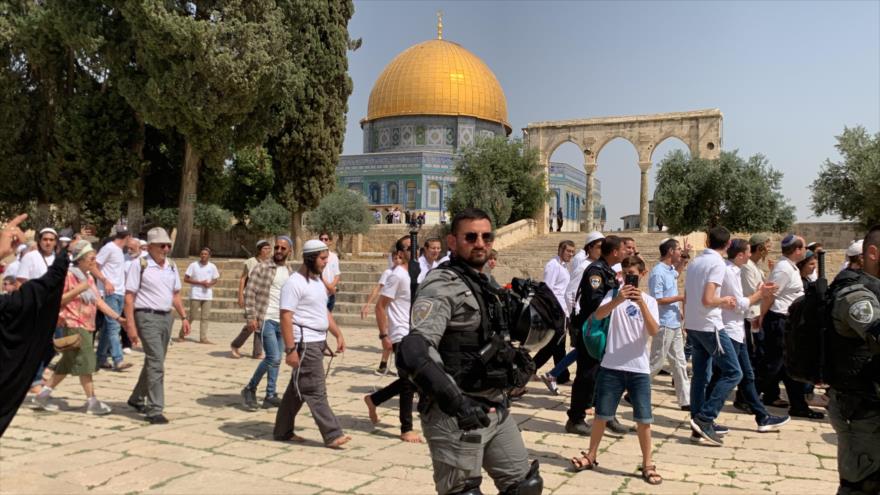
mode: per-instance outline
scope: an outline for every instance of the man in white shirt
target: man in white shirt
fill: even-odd
[[[287,264],[293,242],[288,236],[276,236],[272,257],[255,266],[250,272],[245,292],[245,316],[249,331],[254,332],[258,330],[262,340],[265,355],[254,372],[251,379],[241,392],[245,407],[253,411],[259,407],[256,397],[256,390],[264,375],[268,375],[265,399],[262,404],[264,408],[278,407],[281,402],[276,392],[276,385],[284,347],[280,324],[280,305],[282,288],[292,273]]]
[[[743,295],[748,298],[757,291],[759,286],[765,282],[765,274],[758,264],[766,261],[770,246],[770,237],[764,234],[754,234],[749,238],[750,254],[748,260],[740,268]],[[758,322],[760,315],[760,300],[758,302],[750,306],[745,319],[745,340],[750,360],[753,365],[756,385],[762,382],[759,364],[760,360],[756,352],[756,344],[763,339],[763,333]],[[752,412],[743,399],[742,388],[738,386],[733,406],[738,409],[748,413]]]
[[[16,275],[19,284],[23,284],[29,280],[38,278],[42,276],[48,271],[48,267],[55,261],[55,250],[57,242],[57,234],[55,230],[51,228],[45,228],[39,231],[37,238],[38,248],[24,255]]]
[[[396,354],[399,342],[409,333],[411,297],[410,290],[410,278],[407,267],[410,257],[411,238],[405,235],[396,242],[395,247],[399,262],[383,287],[375,309],[380,341],[384,350],[391,350]],[[399,378],[389,385],[371,394],[364,397],[371,422],[377,424],[379,419],[376,409],[378,405],[399,394],[399,418],[401,426],[401,440],[413,443],[421,443],[422,439],[413,429],[412,408],[415,389],[409,379]],[[439,254],[439,245],[436,250]]]
[[[742,374],[731,339],[725,331],[721,313],[723,308],[731,309],[735,307],[736,300],[730,296],[720,297],[725,271],[725,265],[722,255],[730,244],[730,233],[723,227],[713,227],[708,234],[708,248],[693,260],[688,269],[685,284],[685,327],[693,343],[693,376],[691,384],[691,429],[715,447],[723,445],[720,435],[726,433],[726,429],[714,423],[728,394],[741,380]],[[708,394],[707,386],[713,371],[720,373],[718,382]]]
[[[435,238],[428,238],[425,242],[423,255],[418,258],[420,268],[420,272],[417,279],[417,283],[421,283],[430,271],[437,267],[439,263],[438,259],[441,252],[441,242],[439,238],[433,237]]]
[[[764,336],[762,343],[761,375],[762,381],[759,386],[764,404],[780,407],[788,406],[790,415],[794,417],[802,417],[810,419],[823,419],[825,414],[809,409],[805,396],[805,385],[790,378],[785,371],[783,363],[784,335],[790,305],[798,298],[804,295],[803,283],[796,263],[802,260],[806,253],[805,242],[801,237],[790,234],[783,239],[781,244],[782,254],[768,277],[768,281],[774,283],[777,288],[775,295],[762,301],[760,321]],[[784,382],[788,398],[788,403],[780,399],[779,380]]]
[[[595,417],[591,431],[589,451],[570,459],[575,470],[591,469],[597,465],[598,450],[607,424],[614,419],[622,395],[627,392],[633,407],[633,417],[637,424],[637,432],[642,458],[642,478],[651,485],[661,484],[662,480],[652,460],[652,448],[650,425],[653,421],[651,406],[651,381],[649,357],[647,348],[649,336],[655,336],[659,329],[659,318],[657,301],[649,295],[640,291],[637,282],[633,285],[624,285],[614,298],[612,292],[607,293],[594,314],[595,319],[610,318],[605,349],[596,380],[596,392]],[[646,273],[644,261],[634,255],[622,260],[623,276],[643,277]]]
[[[327,308],[332,312],[335,306],[337,290],[341,275],[340,262],[337,254],[329,249],[329,255],[328,262],[323,270],[322,276],[322,280],[327,290],[328,296]],[[321,233],[318,240],[331,247],[332,237],[327,233]]]
[[[546,264],[543,274],[543,281],[553,293],[565,313],[567,321],[570,313],[565,298],[565,293],[570,281],[570,273],[568,269],[568,264],[574,255],[576,245],[570,240],[564,240],[558,244],[557,255]],[[565,343],[565,331],[553,339],[536,353],[533,359],[538,370],[552,357],[555,364],[559,364],[566,356]],[[571,377],[566,369],[557,380],[557,383],[567,383]]]
[[[164,405],[164,363],[170,341],[173,323],[172,308],[181,316],[185,336],[190,333],[190,324],[180,295],[181,285],[177,268],[167,256],[172,246],[171,240],[164,228],[156,227],[148,232],[148,256],[144,261],[131,264],[125,280],[125,314],[128,334],[133,344],[142,343],[145,359],[138,381],[128,401],[129,405],[145,415],[150,424],[168,424],[168,419],[163,415]]]
[[[327,292],[321,282],[321,275],[329,259],[329,247],[319,240],[310,240],[303,245],[303,262],[299,270],[293,273],[282,288],[280,307],[282,334],[285,346],[286,361],[293,369],[293,375],[283,396],[276,418],[273,438],[279,441],[303,441],[295,433],[295,419],[303,405],[307,404],[322,436],[325,447],[338,448],[350,441],[352,437],[345,435],[328,402],[323,362],[325,350],[329,351],[326,340],[328,331],[337,339],[337,354],[345,351],[345,342],[342,334],[327,306]]]
[[[130,233],[125,230],[117,230],[111,241],[106,243],[99,251],[96,258],[98,269],[92,272],[97,280],[105,303],[118,314],[122,314],[124,306],[125,289],[125,255],[123,249],[131,237]],[[100,327],[97,354],[97,364],[99,368],[112,369],[117,372],[130,368],[133,364],[123,362],[124,356],[121,343],[120,335],[122,328],[118,321],[101,317],[103,323]],[[108,362],[108,358],[112,358],[112,364]]]
[[[15,279],[21,265],[21,260],[28,251],[28,245],[23,243],[16,248],[16,256],[14,260],[6,266],[6,268],[3,273],[4,279],[10,276],[17,290],[18,284]],[[34,247],[36,247],[36,243],[34,243]]]
[[[200,324],[200,334],[199,343],[206,344],[213,344],[208,338],[208,333],[211,310],[211,305],[213,298],[213,287],[218,282],[220,275],[219,271],[214,263],[210,262],[211,250],[208,246],[201,248],[199,261],[190,264],[185,273],[184,282],[192,285],[190,296],[190,317],[194,320],[198,317]],[[182,332],[178,337],[178,341],[182,342],[185,340]]]
[[[758,432],[774,431],[789,422],[790,418],[770,415],[761,402],[755,386],[755,377],[745,343],[746,334],[744,320],[751,306],[760,302],[762,298],[773,294],[775,287],[772,283],[759,284],[758,290],[747,297],[743,295],[741,269],[749,260],[749,243],[743,239],[734,239],[727,250],[727,258],[724,278],[721,289],[721,295],[733,297],[736,302],[734,309],[722,309],[722,318],[725,330],[732,341],[743,376],[738,386],[742,400],[755,417]],[[714,380],[709,385],[710,390],[714,385]]]
[[[601,242],[597,242],[605,238],[601,232],[593,231],[587,237],[583,248],[576,253],[570,263],[571,281],[572,285],[576,279],[578,281],[574,288],[575,292],[584,272],[590,263],[598,259],[601,255]],[[569,312],[573,308],[569,303]],[[572,293],[572,298],[574,297],[574,293]],[[585,261],[588,264],[584,265]]]

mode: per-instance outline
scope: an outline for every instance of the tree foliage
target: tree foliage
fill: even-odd
[[[546,202],[548,195],[544,185],[545,175],[538,160],[537,151],[525,147],[521,140],[508,140],[502,136],[496,138],[479,140],[475,145],[464,148],[460,153],[455,163],[456,184],[448,204],[449,211],[453,215],[467,207],[476,207],[485,210],[492,218],[494,226],[499,227],[526,218],[531,218],[538,209]]]
[[[270,196],[264,199],[260,204],[250,209],[248,229],[260,235],[276,235],[288,232],[290,215],[287,210]]]
[[[659,165],[654,200],[656,214],[673,235],[694,232],[721,225],[733,231],[752,232],[766,231],[783,232],[794,223],[794,209],[781,194],[782,173],[773,169],[762,155],[755,155],[746,160],[738,156],[736,151],[722,153],[718,160],[694,158],[680,150],[669,153]]]
[[[145,226],[154,227],[158,226],[163,228],[170,233],[171,229],[177,224],[179,212],[178,212],[177,208],[169,207],[165,208],[156,206],[157,207],[150,208],[146,213],[146,221]]]
[[[233,213],[215,204],[211,204],[197,203],[194,215],[194,225],[204,231],[228,231],[232,226]]]
[[[340,190],[325,196],[316,209],[307,214],[306,224],[311,232],[326,232],[337,236],[337,251],[343,244],[343,240],[345,235],[362,234],[368,232],[374,221],[365,198],[361,194],[348,190]]]
[[[835,213],[848,220],[858,220],[865,228],[880,223],[880,168],[880,131],[872,137],[862,126],[852,128],[845,128],[842,134],[836,137],[837,141],[836,147],[843,160],[836,163],[827,158],[812,186],[813,190],[811,205],[814,212],[818,215]]]

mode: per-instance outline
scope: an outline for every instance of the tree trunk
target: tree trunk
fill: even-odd
[[[340,259],[344,259],[345,252],[344,245],[343,240],[344,242],[344,234],[340,233],[339,233],[337,238],[336,249],[338,255]]]
[[[144,158],[143,151],[145,144],[145,124],[140,114],[135,111],[135,118],[138,124],[138,137],[132,146],[132,150],[139,160],[138,169],[138,176],[135,180],[133,187],[133,195],[128,202],[128,208],[127,215],[129,231],[136,236],[139,234],[143,226],[144,212],[144,201],[146,166],[143,159]]]
[[[302,211],[293,211],[291,214],[291,223],[290,228],[294,243],[292,257],[297,260],[301,259],[303,242],[302,215]]]
[[[192,232],[196,199],[196,195],[201,158],[197,151],[193,149],[191,143],[187,140],[185,150],[185,160],[182,175],[179,203],[179,210],[177,230],[177,234],[172,253],[173,257],[182,258],[188,256]]]

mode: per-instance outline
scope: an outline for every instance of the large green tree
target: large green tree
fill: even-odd
[[[291,94],[295,111],[287,114],[282,131],[269,140],[268,149],[273,161],[275,197],[291,212],[290,227],[299,253],[302,241],[302,216],[304,212],[316,207],[322,198],[334,189],[336,180],[335,171],[344,138],[347,101],[352,89],[352,83],[347,71],[347,52],[352,45],[347,28],[354,9],[351,0],[333,1],[296,1],[283,3],[284,18],[290,32],[288,51],[296,54],[296,60],[305,70],[305,83]]]
[[[858,220],[865,228],[880,222],[880,131],[872,137],[861,125],[854,128],[845,128],[842,134],[836,137],[837,141],[836,147],[843,160],[836,163],[827,158],[812,186],[812,209],[818,215],[831,214],[835,213],[848,220]]]
[[[121,93],[146,123],[161,129],[173,129],[186,139],[178,205],[179,211],[177,240],[173,255],[185,256],[191,236],[199,173],[204,161],[218,165],[231,155],[233,150],[260,143],[281,127],[283,117],[293,111],[290,95],[301,82],[301,69],[289,51],[290,33],[281,7],[273,0],[194,0],[186,2],[170,2],[159,0],[114,0],[114,13],[124,20],[115,28],[127,31],[126,42],[108,52],[112,76]]]
[[[722,153],[718,159],[694,158],[679,149],[669,153],[659,165],[654,200],[656,213],[663,225],[667,226],[672,234],[680,234],[703,230],[721,225],[733,231],[753,232],[762,231],[783,232],[794,223],[794,209],[781,194],[782,173],[773,169],[763,155],[757,154],[746,160],[738,156],[736,151]]]
[[[348,190],[334,191],[323,198],[318,207],[307,215],[307,225],[312,232],[335,234],[337,238],[336,246],[338,254],[343,255],[343,244],[345,236],[366,233],[374,222],[364,195]]]
[[[498,227],[530,217],[546,202],[548,195],[544,185],[545,177],[536,150],[525,147],[520,139],[509,140],[501,136],[490,139],[481,139],[474,145],[462,149],[456,159],[454,169],[456,183],[448,204],[449,211],[453,215],[467,207],[476,207],[485,210],[492,218],[494,226]]]

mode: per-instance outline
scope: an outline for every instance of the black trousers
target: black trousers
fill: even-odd
[[[565,346],[565,332],[559,332],[554,338],[543,347],[532,357],[537,370],[541,368],[552,356],[554,364],[558,364],[567,354]],[[557,377],[557,382],[562,383],[567,383],[570,379],[570,373],[566,369]]]
[[[408,379],[398,378],[394,382],[370,395],[371,400],[375,407],[399,394],[399,418],[401,426],[401,433],[403,434],[413,430],[413,403],[415,391],[414,385]],[[398,344],[393,344],[393,350],[396,354],[398,348]]]
[[[584,421],[586,417],[585,411],[593,406],[595,393],[596,378],[600,362],[589,355],[582,339],[575,339],[575,347],[577,350],[577,366],[575,378],[572,387],[571,402],[570,407],[567,413],[569,420],[575,423]]]
[[[768,311],[762,323],[763,338],[756,341],[756,354],[759,359],[756,368],[760,370],[758,374],[758,392],[763,394],[762,401],[767,405],[780,398],[779,381],[784,382],[791,410],[802,411],[808,408],[804,395],[805,387],[802,382],[798,382],[789,377],[785,371],[783,358],[784,348],[784,335],[787,319],[786,315]]]

